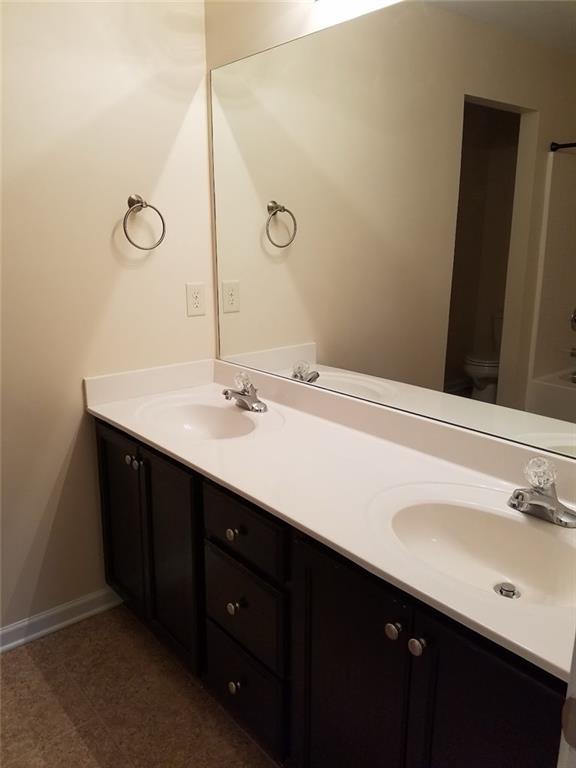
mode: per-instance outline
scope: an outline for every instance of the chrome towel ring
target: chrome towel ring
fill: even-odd
[[[284,248],[289,246],[295,239],[297,231],[297,222],[295,216],[289,209],[275,201],[270,201],[267,205],[267,210],[269,215],[266,224],[266,235],[271,244],[279,248]],[[270,231],[270,224],[274,216],[279,213],[286,213],[291,217],[293,224],[293,232],[287,243],[282,244],[275,242],[271,236]]]
[[[159,210],[154,206],[148,203],[139,195],[134,194],[129,196],[128,201],[128,209],[124,217],[123,224],[124,233],[128,241],[135,247],[141,250],[152,250],[159,246],[164,239],[166,232],[166,224],[164,218]],[[150,246],[142,246],[133,241],[128,232],[128,221],[131,214],[137,213],[145,208],[149,208],[156,212],[161,221],[162,227],[162,232],[156,243]]]

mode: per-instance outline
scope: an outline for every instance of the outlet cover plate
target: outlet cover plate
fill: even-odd
[[[222,281],[222,309],[223,313],[231,313],[240,311],[240,285],[239,281]]]
[[[205,287],[203,283],[186,283],[186,310],[188,318],[189,317],[206,315],[205,298]]]

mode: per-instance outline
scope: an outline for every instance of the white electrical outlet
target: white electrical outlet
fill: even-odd
[[[205,286],[201,283],[186,283],[186,309],[188,317],[206,315],[205,302]]]
[[[224,313],[240,312],[240,286],[239,281],[222,281],[222,309]]]

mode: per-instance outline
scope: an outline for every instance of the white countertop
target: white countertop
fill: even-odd
[[[201,440],[185,429],[171,429],[148,416],[159,402],[187,399],[219,409],[236,408],[221,396],[222,384],[210,383],[184,389],[110,401],[115,387],[108,387],[106,398],[92,397],[87,385],[89,412],[230,489],[344,555],[394,585],[564,680],[568,680],[576,626],[576,606],[563,606],[504,599],[489,589],[472,588],[435,570],[407,551],[393,535],[387,535],[374,514],[374,500],[394,487],[417,483],[444,483],[487,488],[502,496],[503,503],[515,486],[493,476],[474,471],[468,467],[346,426],[272,400],[260,390],[270,409],[267,414],[243,414],[256,422],[256,428],[241,437]],[[562,531],[570,545],[575,546],[575,579],[576,575],[576,531]],[[125,397],[126,389],[116,389]],[[323,392],[327,397],[342,397]]]
[[[576,411],[576,386],[570,382],[570,369],[528,382],[530,409],[522,410],[457,396],[425,387],[323,364],[317,357],[317,346],[313,341],[308,343],[227,356],[228,361],[240,366],[246,366],[291,378],[294,362],[307,361],[313,369],[321,374],[313,386],[350,394],[375,402],[493,435],[576,457],[576,426],[568,417]]]

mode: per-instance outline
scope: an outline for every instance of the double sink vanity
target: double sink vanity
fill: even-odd
[[[176,654],[277,762],[299,768],[396,766],[410,768],[554,768],[557,759],[561,717],[576,625],[576,530],[540,520],[508,505],[533,450],[265,374],[252,375],[267,410],[252,412],[221,396],[239,369],[218,360],[85,380],[88,409],[96,423],[107,583]],[[557,457],[558,489],[574,504],[575,462]]]

